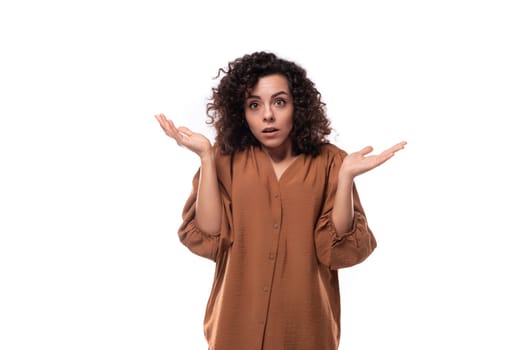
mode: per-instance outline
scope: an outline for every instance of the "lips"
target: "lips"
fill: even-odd
[[[272,133],[278,131],[278,129],[277,128],[269,127],[262,130],[263,133]]]

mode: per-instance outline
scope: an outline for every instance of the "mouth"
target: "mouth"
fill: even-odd
[[[278,129],[277,128],[269,127],[264,129],[263,128],[262,133],[273,133],[278,131]]]

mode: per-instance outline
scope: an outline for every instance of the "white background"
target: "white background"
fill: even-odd
[[[385,165],[357,179],[357,185],[379,247],[365,263],[340,272],[343,314],[341,349],[524,349],[525,302],[523,242],[524,228],[523,120],[525,116],[525,14],[520,1],[368,1],[341,2],[231,1],[141,1],[1,1],[0,12],[0,349],[206,349],[201,325],[213,275],[213,263],[191,254],[178,240],[176,232],[198,159],[165,136],[152,116],[161,111],[176,122],[212,136],[212,130],[205,125],[205,104],[217,70],[238,56],[258,50],[270,50],[305,67],[323,95],[335,130],[333,142],[350,152],[371,144],[379,151],[403,139],[409,145]]]

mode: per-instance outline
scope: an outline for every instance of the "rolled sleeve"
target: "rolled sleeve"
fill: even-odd
[[[364,261],[373,252],[377,245],[374,235],[368,226],[367,219],[360,201],[358,193],[354,183],[352,192],[354,203],[354,216],[352,226],[349,232],[337,233],[332,220],[332,212],[335,195],[337,188],[337,177],[340,166],[345,155],[344,153],[340,153],[334,160],[330,168],[328,184],[326,190],[324,207],[321,215],[318,220],[315,231],[315,237],[316,249],[319,262],[327,266],[333,270],[356,265]]]
[[[196,204],[199,182],[200,169],[195,175],[192,184],[192,191],[185,204],[182,214],[182,223],[178,230],[179,239],[190,251],[200,256],[216,261],[220,249],[223,248],[227,249],[231,244],[230,230],[231,224],[231,204],[230,195],[231,181],[228,176],[229,170],[225,165],[229,164],[227,159],[216,154],[219,186],[221,194],[222,212],[221,228],[220,231],[212,234],[202,231],[198,226],[196,220]]]
[[[374,235],[368,227],[365,215],[359,211],[355,211],[354,216],[353,228],[348,232],[338,235],[329,213],[320,218],[320,224],[316,233],[316,241],[317,253],[319,261],[331,269],[338,269],[356,265],[367,259],[371,254],[377,245]]]
[[[213,260],[215,260],[220,233],[212,234],[211,235],[202,231],[197,225],[195,217],[196,215],[196,204],[199,174],[199,173],[198,171],[193,180],[193,190],[186,202],[182,215],[183,221],[178,231],[179,238],[182,244],[186,246],[189,250],[198,255]]]

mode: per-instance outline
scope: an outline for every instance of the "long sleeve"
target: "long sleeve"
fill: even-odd
[[[196,202],[199,183],[200,168],[196,173],[192,182],[192,190],[185,204],[182,214],[182,223],[177,231],[181,242],[192,252],[200,256],[216,261],[218,255],[221,247],[228,246],[231,244],[230,234],[231,220],[231,204],[230,195],[231,183],[228,162],[228,157],[222,156],[217,153],[216,159],[217,173],[221,195],[222,213],[221,230],[213,234],[209,234],[201,230],[198,226],[195,219],[196,209]]]
[[[335,227],[332,221],[331,216],[337,185],[338,172],[344,156],[344,152],[341,153],[333,159],[329,169],[328,180],[325,191],[325,200],[321,214],[317,222],[315,233],[315,239],[317,255],[320,262],[332,269],[336,269],[353,266],[362,262],[373,252],[377,245],[374,235],[368,226],[367,219],[360,201],[355,183],[352,190],[354,199],[354,218],[352,227],[350,231],[342,234],[337,234]]]

